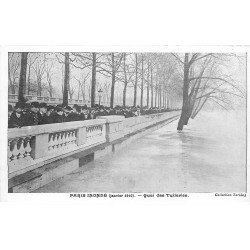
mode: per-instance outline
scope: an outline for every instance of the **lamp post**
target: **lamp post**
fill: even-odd
[[[100,107],[102,93],[103,93],[102,89],[101,88],[98,90],[99,98],[99,105]]]

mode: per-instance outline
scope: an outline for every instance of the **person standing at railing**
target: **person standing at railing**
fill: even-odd
[[[15,108],[14,106],[14,111],[12,112],[8,121],[8,127],[11,128],[19,128],[23,126],[24,126],[25,122],[25,118],[22,112],[22,111],[24,107],[24,105],[20,103],[16,103]]]
[[[53,124],[54,123],[62,123],[64,119],[63,118],[63,111],[62,107],[60,107],[59,105],[55,107],[55,112],[52,113],[50,118]]]
[[[54,115],[56,111],[54,110],[57,108],[53,107],[55,106],[49,105],[47,107],[47,124],[50,124],[54,122]]]
[[[73,108],[70,114],[70,120],[73,121],[77,121],[81,120],[81,107],[76,104],[74,104]]]
[[[30,112],[27,112],[26,116],[25,114],[25,126],[28,126],[39,125],[39,123],[40,123],[42,119],[41,115],[39,111],[39,103],[37,102],[33,102],[32,101],[31,106]]]
[[[72,108],[70,106],[67,106],[63,107],[63,112],[62,119],[63,117],[63,122],[71,122],[72,120]]]
[[[39,112],[41,116],[39,121],[39,125],[49,124],[47,123],[49,123],[48,119],[47,110],[47,104],[45,103],[40,103],[39,108]]]
[[[89,113],[88,113],[87,117],[88,121],[90,119],[95,119],[96,117],[95,113],[95,109],[94,108],[90,108],[92,109],[89,109]]]
[[[83,106],[81,109],[80,116],[80,120],[83,121],[87,119],[88,112],[87,107]]]

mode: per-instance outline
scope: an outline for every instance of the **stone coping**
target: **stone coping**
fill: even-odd
[[[97,119],[105,119],[107,123],[112,123],[121,122],[125,120],[125,117],[123,116],[116,115],[112,115],[110,116],[97,116]]]
[[[171,115],[176,112],[180,112],[178,111],[169,111],[171,112],[166,112],[153,114],[134,117],[126,118],[123,116],[115,116],[117,115],[109,116],[98,116],[97,119],[81,121],[58,123],[42,125],[32,126],[28,126],[20,128],[14,128],[8,129],[8,139],[12,139],[20,137],[33,136],[40,134],[52,133],[57,132],[74,129],[76,129],[89,126],[97,125],[101,125],[107,123],[114,123],[128,120],[141,119],[146,119],[150,117],[160,116],[167,115]]]
[[[70,122],[58,123],[42,125],[32,126],[28,126],[20,128],[14,128],[8,129],[8,139],[12,139],[20,137],[30,136],[34,136],[40,134],[52,133],[62,131],[74,129],[96,125],[101,125],[106,123],[106,119],[94,119],[92,120],[78,121]]]

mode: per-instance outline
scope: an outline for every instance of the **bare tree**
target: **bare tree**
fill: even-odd
[[[209,100],[227,110],[230,103],[229,98],[233,96],[243,98],[245,94],[243,90],[235,83],[232,77],[223,71],[223,67],[226,61],[230,60],[229,58],[236,55],[230,54],[219,54],[209,53],[205,54],[197,53],[185,53],[184,60],[177,54],[173,54],[173,55],[181,66],[183,70],[183,99],[182,110],[177,129],[182,130],[184,125],[187,125],[190,117],[194,118]]]
[[[138,75],[138,57],[136,52],[135,54],[135,77],[134,92],[134,106],[136,106],[137,102],[137,91]]]
[[[16,89],[18,84],[17,80],[18,80],[20,75],[19,74],[20,65],[21,61],[20,59],[21,59],[20,53],[9,53],[8,56],[8,75],[9,85],[11,93],[11,94],[15,94],[16,91],[14,90]]]
[[[40,52],[39,58],[33,63],[31,67],[33,68],[36,77],[37,89],[37,96],[42,96],[42,82],[45,77],[46,62],[46,58],[45,54],[41,54]],[[29,79],[29,76],[28,77]],[[29,80],[30,82],[30,79]]]
[[[54,90],[52,85],[52,81],[53,71],[54,64],[52,61],[50,65],[46,65],[45,71],[47,83],[48,83],[48,88],[49,96],[52,97],[53,97],[53,92]]]
[[[24,103],[25,102],[25,98],[24,98],[26,82],[27,66],[27,59],[28,53],[26,52],[22,52],[21,55],[21,65],[19,81],[19,87],[18,100],[20,103]]]
[[[82,94],[83,101],[85,102],[86,100],[86,83],[89,78],[90,74],[88,73],[84,76],[82,73],[81,78],[82,79],[79,79],[75,77],[74,77],[77,82],[78,82],[78,86],[77,99],[80,100],[80,94]]]
[[[35,62],[39,57],[39,53],[30,53],[28,54],[27,71],[27,95],[30,95],[30,93],[32,89],[34,90],[31,85],[32,85],[31,80],[32,67]]]
[[[113,107],[114,103],[115,84],[117,80],[120,80],[118,76],[119,70],[121,66],[123,57],[123,53],[116,53],[112,52],[114,53],[104,53],[102,62],[99,64],[98,68],[98,72],[102,74],[107,77],[111,77],[111,90],[110,103],[110,107]]]
[[[65,52],[65,64],[64,77],[63,94],[63,105],[66,106],[68,105],[68,96],[69,80],[70,67],[69,64],[69,52]]]
[[[123,61],[122,68],[123,72],[121,75],[120,80],[124,83],[123,90],[123,102],[122,100],[123,106],[126,106],[126,100],[127,88],[130,87],[132,86],[128,85],[133,83],[133,79],[135,72],[135,71],[134,67],[133,62],[128,62],[131,61],[131,58],[127,58],[131,55],[127,53],[123,53]]]

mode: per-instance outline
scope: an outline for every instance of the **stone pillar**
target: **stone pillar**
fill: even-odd
[[[39,134],[35,136],[35,140],[31,143],[34,144],[30,147],[33,149],[34,147],[34,150],[32,150],[32,158],[35,159],[43,158],[43,157],[47,156],[48,152],[48,150],[49,134],[47,133],[43,134]]]
[[[124,137],[124,132],[125,134],[123,127],[123,122],[125,119],[125,117],[123,116],[98,116],[97,119],[105,119],[106,121],[106,139],[108,142],[112,142],[113,141],[121,138]]]
[[[77,146],[80,146],[86,143],[87,134],[86,131],[86,127],[82,127],[78,129],[77,134]]]

